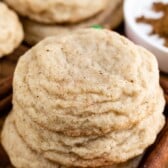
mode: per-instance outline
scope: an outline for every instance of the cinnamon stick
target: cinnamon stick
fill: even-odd
[[[165,98],[167,105],[168,103],[168,94],[165,94]]]
[[[138,168],[168,168],[168,120],[167,118],[166,124],[164,128],[159,135],[154,145],[151,146],[146,153],[143,158],[141,163]]]
[[[10,76],[2,80],[0,80],[0,100],[7,96],[7,95],[12,93],[12,76]]]
[[[165,113],[164,111],[165,116],[167,116],[168,118],[168,76],[164,75],[165,76],[161,75],[160,78],[160,84],[164,91],[165,101],[166,99],[166,105],[167,105],[165,109]]]
[[[3,148],[1,144],[0,145],[0,167],[3,168],[1,167],[6,168],[10,165],[10,161],[9,158]]]
[[[3,112],[10,108],[12,105],[11,101],[12,103],[12,94],[9,95],[3,99],[1,100],[0,101],[0,115],[4,113]]]
[[[160,85],[161,85],[163,89],[165,94],[168,95],[168,76],[167,78],[162,76],[160,78]]]

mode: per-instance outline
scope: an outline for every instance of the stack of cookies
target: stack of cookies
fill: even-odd
[[[164,96],[159,84],[159,74],[157,61],[153,55],[144,49],[135,45],[131,42],[118,34],[107,30],[87,29],[82,29],[70,34],[47,38],[31,49],[24,55],[20,59],[15,72],[13,86],[14,90],[13,99],[13,109],[11,113],[7,118],[2,133],[2,143],[10,158],[13,165],[19,168],[41,168],[74,167],[131,168],[135,168],[139,160],[145,149],[155,141],[157,135],[162,128],[165,122],[162,112],[165,104]]]
[[[23,29],[18,17],[15,12],[10,9],[2,2],[0,2],[0,30],[1,34],[0,39],[0,58],[11,53],[19,46],[23,39]]]
[[[49,0],[45,1],[33,0],[5,0],[6,3],[12,8],[17,11],[19,15],[23,17],[22,20],[24,26],[25,34],[25,39],[28,43],[32,45],[38,42],[47,36],[56,35],[69,32],[76,29],[85,27],[89,27],[96,24],[102,25],[104,27],[109,28],[113,28],[117,26],[121,23],[122,19],[122,6],[123,0],[98,0],[94,1],[86,0]]]

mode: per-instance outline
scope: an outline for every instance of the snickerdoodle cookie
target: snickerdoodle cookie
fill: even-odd
[[[59,165],[58,163],[50,161],[51,160],[45,159],[42,157],[43,156],[39,154],[35,152],[35,151],[28,147],[24,140],[19,134],[17,131],[15,124],[15,122],[12,112],[7,119],[4,126],[4,130],[2,136],[2,140],[3,144],[9,144],[4,146],[9,155],[12,163],[14,165],[17,167],[30,168],[67,168],[67,167]],[[118,164],[114,164],[110,166],[106,166],[100,167],[98,168],[137,168],[138,165],[142,157],[141,155],[128,161],[123,163]],[[17,141],[17,145],[16,143]]]
[[[163,113],[165,102],[162,89],[159,84],[159,74],[158,65],[155,57],[148,51],[134,44],[125,38],[114,32],[103,29],[93,29],[82,29],[66,35],[55,36],[47,38],[38,44],[21,57],[16,68],[13,85],[13,108],[12,113],[7,120],[2,133],[2,143],[14,165],[20,167],[31,167],[38,168],[42,164],[52,168],[53,166],[58,167],[104,167],[109,166],[113,168],[118,165],[128,161],[144,153],[147,147],[155,141],[157,135],[162,128],[165,122]],[[17,140],[22,147],[14,145]],[[13,131],[15,139],[10,138]]]
[[[107,30],[102,30],[86,29],[63,36],[48,38],[28,52],[24,56],[19,62],[15,72],[14,89],[16,91],[14,95],[14,100],[18,102],[32,119],[38,123],[43,125],[51,130],[61,132],[67,135],[77,136],[82,135],[101,135],[116,130],[131,128],[136,123],[152,113],[155,106],[159,106],[157,91],[160,87],[158,82],[159,76],[158,65],[154,56],[141,47],[137,46],[118,34]],[[50,115],[46,115],[46,111],[50,111]],[[164,104],[164,100],[160,103]]]
[[[10,54],[16,48],[17,48],[23,39],[23,29],[21,24],[18,18],[18,17],[15,12],[10,9],[2,2],[0,2],[0,30],[1,34],[0,39],[0,57],[4,56],[5,55]]]
[[[42,40],[46,37],[51,36],[63,34],[70,33],[75,30],[82,28],[85,28],[90,27],[94,25],[100,25],[104,27],[109,29],[113,29],[117,27],[121,22],[123,17],[122,10],[123,4],[123,0],[112,0],[114,1],[108,0],[108,4],[104,11],[103,11],[99,13],[93,17],[87,19],[81,22],[76,23],[72,24],[46,24],[37,22],[30,19],[22,18],[21,21],[22,21],[25,33],[25,40],[28,44],[33,45]]]
[[[5,0],[9,5],[22,15],[32,19],[33,20],[43,23],[71,23],[78,22],[87,18],[91,17],[100,12],[106,7],[108,0],[97,0],[95,1],[85,0],[38,0]]]

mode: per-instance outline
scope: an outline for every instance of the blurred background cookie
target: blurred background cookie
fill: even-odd
[[[49,24],[58,23],[75,23],[89,18],[104,10],[107,5],[109,0],[98,0],[94,1],[86,0],[79,1],[79,0],[51,0],[44,1],[34,0],[14,0],[16,1],[10,0],[5,0],[8,4],[20,14],[29,18],[36,21],[43,23],[51,23]]]
[[[99,0],[94,2],[86,1],[60,1],[56,0],[55,2],[46,1],[39,4],[37,0],[33,1],[27,0],[22,1],[18,0],[16,2],[12,0],[6,0],[10,7],[16,10],[21,17],[22,15],[22,20],[24,28],[25,34],[25,40],[27,43],[32,45],[38,42],[44,38],[49,36],[67,33],[80,28],[90,27],[94,25],[99,25],[106,28],[113,29],[117,27],[122,21],[123,17],[123,0]],[[76,12],[80,12],[77,15]],[[64,11],[62,15],[62,10]],[[87,7],[86,9],[83,7]],[[74,8],[73,10],[72,5]]]
[[[16,49],[19,46],[23,39],[24,33],[23,34],[23,29],[18,17],[15,12],[10,9],[2,2],[0,2],[0,34],[1,32],[0,41],[0,57],[2,57],[13,52],[15,48]]]
[[[25,40],[27,43],[32,45],[38,42],[48,36],[57,35],[58,35],[71,32],[80,28],[90,27],[94,25],[103,26],[101,27],[112,29],[117,27],[121,22],[123,18],[122,5],[122,0],[116,0],[112,1],[108,1],[108,6],[100,13],[95,16],[81,22],[72,24],[44,24],[36,22],[35,21],[24,18],[22,18],[22,22],[24,27],[25,35]]]

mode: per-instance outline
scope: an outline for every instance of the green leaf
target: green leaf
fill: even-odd
[[[91,28],[98,29],[103,29],[103,26],[96,24],[94,25],[92,25]]]

